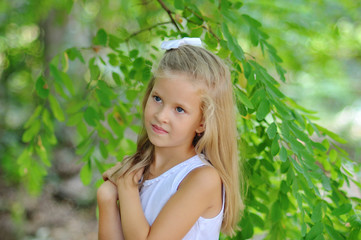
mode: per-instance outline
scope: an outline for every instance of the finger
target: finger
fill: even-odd
[[[117,162],[114,166],[105,171],[102,175],[102,177],[104,181],[109,180],[110,180],[112,175],[114,175],[115,172],[119,170],[120,166],[121,163],[119,162]]]
[[[138,184],[140,180],[143,175],[144,171],[144,167],[142,168],[141,168],[137,170],[135,170],[133,179],[136,184]]]
[[[108,177],[106,173],[103,173],[102,175],[102,179],[105,181],[109,180],[108,179]]]
[[[104,181],[105,181],[109,179],[109,170],[108,170],[106,171],[102,174],[102,177]]]

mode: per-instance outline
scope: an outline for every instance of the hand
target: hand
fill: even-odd
[[[121,162],[117,162],[115,166],[112,167],[105,171],[102,175],[103,180],[106,181],[108,180],[114,184],[116,184],[116,179],[117,181],[118,175],[113,173],[116,173],[121,167]]]
[[[118,188],[118,192],[120,188],[121,189],[138,188],[138,184],[142,176],[144,171],[144,167],[137,170],[130,172],[127,173],[122,176],[118,177],[117,181],[116,179],[116,184]]]
[[[97,199],[99,204],[103,203],[116,202],[118,198],[118,194],[117,187],[113,183],[109,181],[105,181],[98,189],[97,192]]]

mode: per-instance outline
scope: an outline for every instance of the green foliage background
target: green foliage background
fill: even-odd
[[[336,108],[328,116],[342,110],[342,106],[357,102],[360,83],[352,79],[359,74],[360,59],[361,31],[360,3],[352,1],[224,1],[201,0],[159,1],[101,1],[95,0],[71,1],[42,0],[20,1],[1,1],[0,51],[1,97],[1,138],[0,143],[1,175],[8,184],[25,184],[30,193],[39,193],[52,163],[54,149],[66,146],[73,148],[83,166],[79,174],[84,184],[100,185],[99,173],[135,150],[135,136],[140,127],[140,101],[142,92],[150,77],[152,67],[162,53],[159,47],[161,40],[190,36],[202,38],[205,47],[223,58],[231,68],[238,109],[238,127],[240,138],[240,160],[244,164],[249,186],[245,201],[246,207],[244,216],[239,225],[241,229],[233,239],[248,239],[261,234],[267,239],[359,239],[361,224],[361,198],[349,196],[344,187],[352,183],[361,188],[357,179],[360,167],[354,138],[347,146],[345,140],[320,123],[315,112],[302,107],[299,102],[321,109]],[[322,83],[304,91],[304,79]],[[66,141],[63,132],[70,128],[72,132],[70,143]],[[286,80],[299,86],[296,91],[286,85]],[[335,86],[321,91],[327,85]],[[349,80],[347,86],[341,82]]]

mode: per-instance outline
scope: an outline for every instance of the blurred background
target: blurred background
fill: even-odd
[[[107,0],[1,0],[0,5],[0,227],[1,239],[97,239],[95,185],[84,186],[79,177],[79,171],[81,167],[75,154],[71,128],[59,123],[55,126],[58,143],[51,158],[52,164],[44,181],[42,191],[35,195],[29,194],[23,186],[16,160],[26,144],[22,143],[23,125],[32,114],[38,99],[35,92],[35,82],[39,75],[44,72],[49,61],[57,54],[71,47],[88,48],[92,46],[92,39],[100,27],[120,38],[124,38],[140,30],[140,26],[152,25],[155,18],[166,17],[166,13],[161,9],[156,1],[144,0],[123,1]],[[314,121],[338,134],[348,142],[341,147],[349,153],[349,158],[360,163],[361,156],[361,2],[351,0],[320,0],[316,1],[300,0],[296,1],[276,0],[244,0],[239,12],[248,14],[262,23],[262,28],[270,37],[270,42],[277,50],[283,61],[283,68],[287,70],[286,84],[281,85],[282,91],[305,108],[316,112]],[[238,40],[246,52],[262,62],[262,53],[252,47],[247,37]],[[82,78],[82,72],[77,72],[76,61],[73,70],[73,81]],[[151,36],[156,39],[156,33],[152,34],[146,32],[135,37],[146,40]],[[199,0],[197,4],[206,6],[207,1]],[[164,1],[171,8],[175,4],[171,1]],[[273,70],[265,60],[263,65]],[[212,11],[208,16],[212,19]]]

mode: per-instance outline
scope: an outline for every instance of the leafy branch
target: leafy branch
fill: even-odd
[[[209,25],[209,24],[206,25],[202,24],[202,28],[203,28],[209,32],[210,34],[216,38],[219,43],[221,39],[214,33],[212,29]],[[203,22],[207,23],[206,22],[205,19],[194,11],[188,7],[186,7],[184,8],[192,13]],[[187,19],[187,21],[192,23],[196,25],[198,24],[193,21],[189,19]]]
[[[126,38],[125,39],[126,42],[130,40],[129,39],[134,37],[143,32],[152,30],[153,29],[159,26],[169,24],[174,22],[170,21],[166,21],[168,22],[164,22],[158,23],[143,29],[141,29],[133,33]]]
[[[166,6],[162,0],[157,0],[162,7],[167,13],[171,20],[171,21],[176,28],[179,33],[182,31],[180,29],[176,22],[172,16],[172,11]]]

